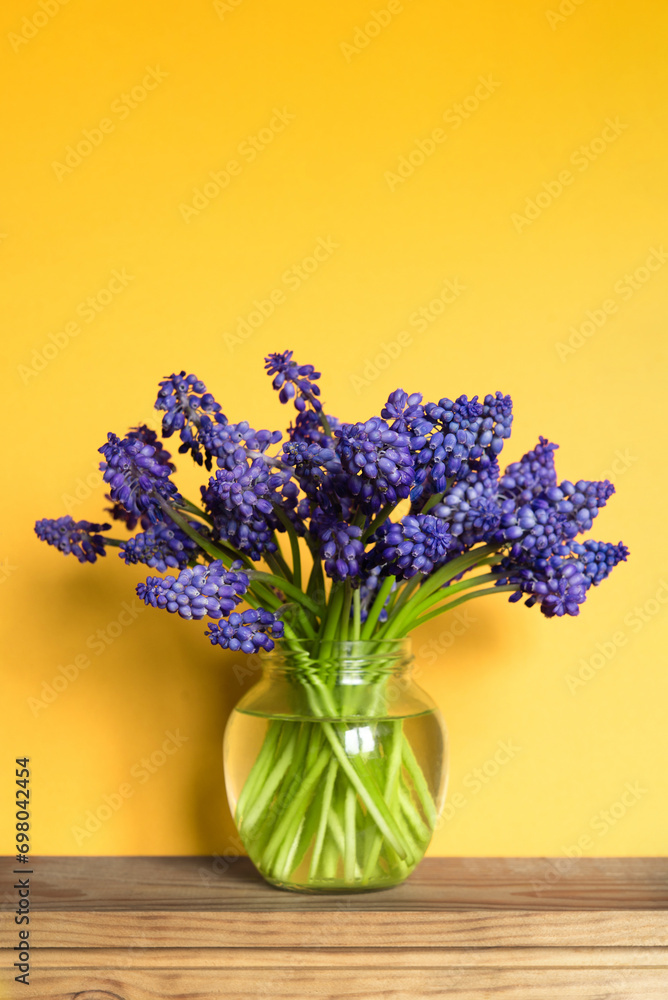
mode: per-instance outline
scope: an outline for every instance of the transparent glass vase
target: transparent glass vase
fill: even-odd
[[[447,768],[447,735],[442,716],[429,697],[412,681],[412,659],[409,640],[315,644],[301,642],[263,656],[262,678],[238,703],[227,724],[224,745],[225,778],[228,797],[241,839],[252,861],[267,881],[282,888],[311,893],[368,891],[393,886],[406,878],[425,854],[444,802]]]

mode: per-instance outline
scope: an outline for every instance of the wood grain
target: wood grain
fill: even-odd
[[[126,971],[120,975],[97,974],[90,972],[46,972],[37,976],[29,992],[31,1000],[186,1000],[267,1000],[272,997],[293,1000],[431,1000],[439,999],[478,1000],[497,997],[501,1000],[666,1000],[668,980],[665,972],[650,969],[616,970],[588,968],[524,970],[520,974],[514,969],[453,970],[416,969],[386,972],[336,967],[318,970],[232,969],[222,973],[216,970],[158,971]],[[16,987],[11,994],[11,999],[29,995],[25,987]]]
[[[551,1000],[555,998],[586,1000],[668,1000],[668,859],[427,859],[404,885],[383,892],[346,896],[309,896],[282,892],[266,885],[246,858],[34,858],[31,879],[31,987],[14,983],[15,905],[11,892],[4,893],[0,908],[0,969],[9,996],[43,1000],[246,1000],[250,998],[354,998],[358,1000],[416,1000],[446,996],[461,1000]],[[0,859],[0,872],[5,888],[14,882],[13,859]]]
[[[524,969],[590,967],[615,969],[641,967],[668,969],[668,949],[660,948],[517,948],[368,948],[292,949],[270,948],[135,948],[38,949],[39,970],[82,969],[108,972],[114,969],[237,969],[254,968],[277,969],[346,968],[387,969],[426,968],[520,968]],[[10,950],[0,950],[0,968],[10,968],[14,959]]]
[[[280,891],[266,884],[247,858],[175,857],[105,858],[46,857],[34,859],[32,906],[40,910],[132,910],[321,911],[346,909],[357,911],[421,911],[470,908],[551,910],[668,909],[668,858],[557,858],[426,858],[404,884],[384,891],[351,895],[311,896]],[[5,886],[14,863],[12,858],[0,858],[0,875]]]

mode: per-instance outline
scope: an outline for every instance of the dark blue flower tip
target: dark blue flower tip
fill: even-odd
[[[161,382],[155,404],[156,409],[165,413],[162,419],[162,435],[167,438],[178,431],[182,442],[179,448],[180,453],[190,452],[197,464],[206,463],[207,468],[211,468],[212,456],[199,437],[203,424],[210,424],[212,416],[226,422],[226,418],[220,413],[221,407],[207,390],[205,384],[194,375],[181,372],[168,377]]]
[[[538,445],[531,451],[525,454],[519,462],[512,463],[508,466],[499,481],[499,491],[505,498],[512,498],[519,502],[528,503],[534,498],[555,487],[557,482],[555,466],[555,455],[558,445],[551,443],[544,437],[540,437]]]
[[[331,434],[325,433],[322,417],[322,411],[306,409],[297,413],[294,425],[291,424],[288,430],[288,437],[289,441],[298,443],[317,444],[323,447],[329,447],[332,443],[332,434],[340,425],[340,421],[334,416],[329,413],[326,417]]]
[[[630,553],[628,548],[621,542],[615,544],[588,539],[583,543],[572,543],[571,548],[577,556],[582,572],[592,585],[596,586],[609,576],[615,566],[621,562],[626,561]]]
[[[397,389],[390,394],[385,405],[381,411],[381,417],[387,421],[391,421],[391,429],[404,434],[409,433],[415,422],[424,415],[424,409],[422,405],[422,394],[418,393],[407,394],[403,389]]]
[[[271,386],[279,392],[279,399],[283,404],[292,400],[297,411],[305,411],[308,403],[317,412],[323,408],[319,400],[320,389],[317,383],[321,376],[321,372],[316,372],[312,365],[299,365],[292,360],[293,356],[292,350],[278,353],[269,354],[265,359],[265,367],[268,375],[275,375]]]
[[[284,623],[274,615],[262,608],[248,610],[242,613],[236,612],[231,613],[226,620],[216,623],[208,623],[206,635],[213,645],[218,645],[222,648],[249,654],[262,650],[269,651],[275,647],[275,641],[284,637]]]
[[[37,521],[35,525],[35,531],[39,539],[55,547],[65,555],[74,554],[81,563],[87,562],[94,563],[98,557],[106,554],[104,546],[106,541],[100,532],[110,530],[110,523],[95,523],[84,520],[76,521],[68,515],[55,519],[42,519]]]
[[[110,500],[121,505],[128,513],[138,518],[146,514],[153,523],[165,519],[161,502],[181,499],[175,486],[169,478],[172,470],[170,465],[160,461],[160,450],[154,444],[146,444],[131,431],[124,439],[119,439],[114,433],[109,433],[107,442],[99,449],[106,461],[100,463],[104,481],[110,485]]]
[[[147,605],[165,609],[171,613],[178,613],[182,618],[199,620],[207,616],[214,619],[225,617],[240,603],[249,586],[249,579],[245,573],[225,569],[220,560],[215,560],[208,565],[200,564],[182,569],[178,576],[157,577],[151,576],[137,586],[137,594]]]

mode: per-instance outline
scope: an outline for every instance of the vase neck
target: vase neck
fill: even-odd
[[[353,684],[356,678],[386,674],[410,674],[413,662],[410,640],[334,642],[283,642],[271,653],[263,657],[265,671],[274,674],[278,673],[285,674],[297,673],[303,676],[305,672],[336,674],[340,680],[350,679]]]

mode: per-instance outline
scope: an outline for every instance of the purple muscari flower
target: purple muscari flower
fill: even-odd
[[[310,443],[305,440],[293,440],[283,443],[283,462],[294,469],[294,475],[303,491],[310,499],[315,500],[318,496],[320,490],[325,486],[330,475],[340,473],[341,467],[338,457],[332,448],[323,446],[318,443]]]
[[[513,418],[512,410],[513,406],[511,397],[498,391],[494,394],[489,394],[485,396],[483,403],[482,423],[477,436],[476,446],[482,449],[486,456],[491,459],[499,455],[503,448],[503,441],[510,438]]]
[[[460,549],[467,548],[490,537],[499,524],[503,509],[498,498],[498,464],[495,459],[490,466],[468,474],[465,478],[457,482],[445,493],[441,502],[432,508],[431,513],[437,517],[449,521],[450,533]],[[514,509],[511,501],[508,509]]]
[[[447,480],[468,471],[468,459],[482,456],[482,450],[475,451],[477,435],[481,431],[483,407],[476,396],[470,400],[464,394],[454,401],[442,398],[438,404],[429,403],[424,406],[423,416],[415,421],[412,427],[411,447],[415,454],[416,478],[417,487],[413,496],[419,496],[426,487],[428,492],[439,493],[446,489]]]
[[[496,585],[517,584],[518,590],[510,596],[511,603],[520,600],[522,595],[529,595],[526,605],[530,607],[539,602],[543,614],[547,617],[570,615],[578,615],[580,606],[585,600],[590,581],[582,572],[579,561],[571,556],[567,548],[563,546],[559,553],[545,558],[522,554],[519,559],[505,558],[495,570],[499,577]]]
[[[250,463],[246,461],[238,464],[232,470],[220,469],[209,481],[208,488],[201,488],[207,505],[212,511],[221,507],[231,513],[238,513],[242,519],[249,519],[258,512],[267,515],[272,514],[276,491],[288,482],[285,472],[274,472],[263,459],[257,459]]]
[[[292,359],[293,351],[286,351],[281,353],[271,353],[265,359],[265,367],[269,375],[275,375],[272,384],[274,389],[279,390],[279,400],[283,403],[287,403],[292,399],[297,410],[304,411],[309,402],[315,411],[321,411],[322,405],[317,398],[320,394],[320,388],[315,382],[321,377],[321,373],[315,371],[313,365],[298,365]]]
[[[444,398],[437,404],[429,403],[424,406],[423,416],[411,421],[411,447],[416,456],[416,487],[413,492],[414,501],[423,493],[441,493],[446,490],[448,481],[463,478],[472,470],[489,467],[503,448],[503,442],[510,434],[512,419],[512,402],[510,397],[499,393],[486,395],[482,404],[475,395],[470,401],[465,394],[454,401]]]
[[[35,525],[35,531],[39,539],[57,548],[65,555],[74,554],[81,563],[88,562],[94,563],[98,556],[106,555],[104,547],[106,540],[99,532],[109,530],[111,525],[107,523],[99,524],[82,520],[75,522],[72,516],[68,515],[55,519],[49,519],[45,518],[37,521]]]
[[[430,514],[420,514],[416,516],[408,515],[398,522],[384,522],[372,536],[370,542],[375,545],[368,553],[367,567],[381,566],[384,573],[395,575],[399,579],[409,579],[417,573],[427,574],[447,559],[453,540],[448,524],[441,519]]]
[[[334,517],[325,514],[318,509],[310,525],[311,534],[321,543],[320,556],[324,561],[325,571],[332,579],[342,581],[349,578],[355,587],[358,583],[361,561],[364,554],[364,546],[361,540],[362,532],[361,527],[351,525]]]
[[[279,506],[287,512],[295,506],[299,490],[286,471],[273,471],[262,457],[251,462],[245,461],[235,466],[233,470],[221,469],[209,480],[208,486],[201,488],[204,506],[212,515],[215,527],[220,537],[224,538],[255,560],[261,558],[263,552],[274,552],[277,547],[272,534],[281,525],[273,510]]]
[[[199,620],[207,616],[217,620],[230,613],[241,601],[249,586],[249,580],[245,573],[225,569],[221,560],[214,560],[208,565],[200,564],[182,569],[178,576],[156,577],[151,576],[137,586],[137,595],[148,605],[158,608],[164,608],[171,613],[178,613],[182,618]]]
[[[197,544],[176,525],[162,522],[151,526],[124,542],[119,555],[128,564],[143,563],[161,572],[166,572],[168,568],[183,569],[197,550]],[[199,531],[202,525],[190,521],[191,526]]]
[[[422,395],[418,393],[408,394],[402,389],[398,389],[391,393],[384,407],[381,412],[381,416],[388,421],[392,421],[390,429],[403,433],[409,433],[415,421],[424,416],[424,409],[422,405]]]
[[[589,539],[582,543],[572,542],[571,547],[572,551],[577,555],[581,570],[584,575],[592,585],[597,585],[609,576],[615,566],[622,561],[626,561],[629,554],[628,548],[621,542],[617,544],[602,542]]]
[[[122,504],[129,513],[138,517],[146,513],[153,524],[165,518],[160,502],[182,499],[170,479],[171,467],[160,462],[156,456],[156,447],[129,436],[121,440],[114,433],[108,433],[108,442],[99,449],[106,461],[99,464],[104,473],[103,478],[110,486],[110,497],[113,502]]]
[[[274,640],[284,638],[284,624],[271,613],[261,608],[248,610],[242,613],[234,612],[225,621],[218,623],[209,623],[206,634],[213,645],[218,645],[225,649],[247,653],[254,653],[261,649],[269,651],[275,647]]]
[[[575,534],[590,530],[600,508],[604,507],[610,496],[615,492],[614,487],[608,480],[602,481],[587,481],[581,480],[574,484],[569,481],[564,481],[557,487],[552,487],[545,491],[545,495],[551,503],[555,504],[557,511],[566,518],[566,523],[568,527],[568,537],[574,537]]]
[[[289,440],[293,442],[305,442],[309,444],[314,443],[326,448],[332,445],[332,438],[324,431],[321,418],[321,412],[307,409],[298,413],[295,420],[295,424],[290,426],[288,433]],[[332,415],[327,415],[327,421],[332,434],[340,425],[340,421]]]
[[[599,509],[604,505],[615,489],[609,481],[595,482],[581,480],[574,484],[566,480],[558,487],[550,487],[529,502],[516,507],[511,499],[502,504],[502,515],[499,527],[493,536],[493,540],[512,542],[511,556],[518,555],[520,551],[535,552],[547,556],[558,549],[561,544],[590,529]]]
[[[203,461],[201,442],[198,435],[203,420],[210,422],[210,415],[220,412],[220,406],[211,394],[207,392],[205,384],[192,374],[187,375],[184,370],[179,374],[173,374],[161,382],[155,406],[157,410],[165,411],[162,421],[162,432],[164,437],[169,437],[178,430],[182,443],[178,450],[182,453],[190,451],[194,460],[201,465]],[[207,468],[211,468],[211,458],[205,449]]]
[[[155,452],[154,458],[159,464],[170,466],[171,470],[175,472],[175,466],[171,460],[171,454],[165,449],[161,440],[156,432],[144,424],[131,429],[127,433],[126,438],[136,441],[140,441],[144,445],[154,446]]]
[[[518,503],[525,503],[557,484],[555,465],[555,455],[558,445],[551,443],[544,437],[540,437],[538,445],[531,451],[525,454],[520,461],[508,465],[499,481],[499,490],[504,498],[512,498]]]
[[[199,438],[207,454],[216,458],[218,467],[231,470],[248,459],[261,457],[269,446],[281,440],[281,431],[255,430],[245,420],[237,424],[228,423],[226,418],[221,414],[215,414],[213,420],[203,419],[199,432]]]
[[[338,439],[336,448],[344,473],[337,486],[338,495],[348,494],[354,498],[363,512],[368,514],[375,513],[386,504],[393,504],[408,497],[414,480],[414,471],[408,436],[390,429],[387,423],[379,417],[373,417],[365,422],[342,424],[336,433]]]

